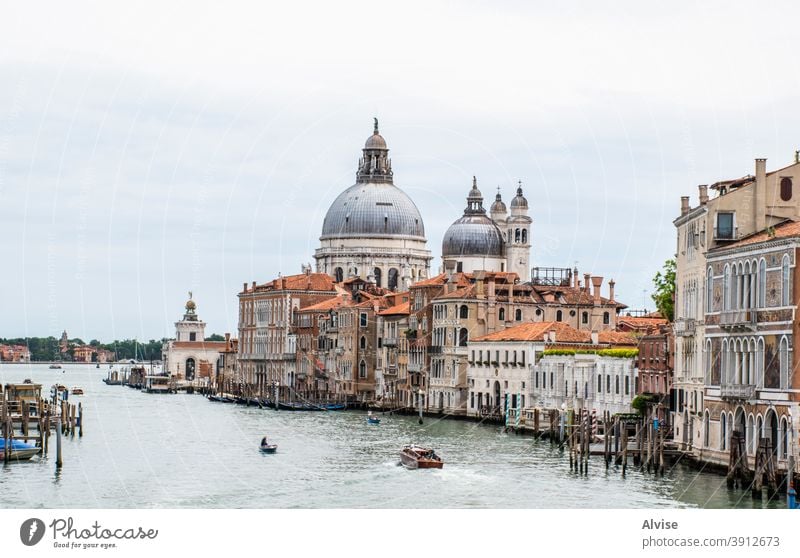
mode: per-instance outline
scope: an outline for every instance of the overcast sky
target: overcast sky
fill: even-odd
[[[487,199],[500,187],[507,202],[521,179],[534,218],[532,265],[570,267],[617,280],[617,298],[633,308],[651,307],[652,276],[675,250],[674,225],[682,194],[697,202],[697,185],[753,173],[755,157],[767,157],[769,170],[789,163],[798,147],[797,4],[678,3],[601,3],[439,2],[202,3],[193,2],[4,3],[0,25],[0,228],[4,254],[0,276],[0,337],[60,335],[61,331],[87,339],[171,337],[190,289],[209,333],[237,332],[237,293],[245,282],[263,282],[312,262],[325,211],[337,194],[354,182],[357,160],[376,115],[390,148],[396,184],[408,192],[421,211],[437,272],[443,232],[462,213],[473,174]]]

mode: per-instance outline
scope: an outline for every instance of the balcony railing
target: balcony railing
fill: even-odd
[[[754,328],[757,323],[757,311],[753,309],[751,310],[745,310],[723,311],[720,315],[720,326],[724,328],[742,328],[747,327]]]
[[[751,384],[728,384],[720,386],[720,394],[722,398],[741,399],[755,399],[756,386]]]
[[[397,346],[397,338],[395,337],[385,337],[383,340],[383,345],[387,347],[392,347]]]
[[[690,319],[682,318],[675,321],[675,334],[678,336],[691,336],[695,334],[696,328],[696,322],[694,319]]]

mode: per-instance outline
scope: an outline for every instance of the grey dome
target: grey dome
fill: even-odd
[[[485,215],[464,215],[450,226],[444,236],[442,244],[442,256],[497,256],[502,257],[504,252],[504,243],[501,231],[492,220]]]
[[[386,150],[388,149],[387,144],[384,138],[376,131],[367,139],[365,145],[365,149],[377,149]]]
[[[406,193],[390,183],[381,183],[359,182],[341,193],[329,208],[323,223],[321,239],[355,237],[401,237],[425,240],[423,220],[416,206]]]
[[[495,203],[494,201],[489,210],[493,213],[506,213],[507,209],[505,203],[502,201],[501,194],[498,192],[496,196]]]
[[[512,209],[516,208],[520,208],[527,209],[528,207],[528,203],[527,199],[523,195],[521,186],[517,190],[517,194],[512,200],[510,205]]]

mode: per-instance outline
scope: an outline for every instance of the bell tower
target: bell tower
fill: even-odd
[[[530,256],[532,220],[529,215],[528,201],[523,195],[521,181],[519,181],[516,195],[509,204],[511,213],[506,222],[507,233],[506,242],[507,270],[518,274],[522,282],[530,281]]]

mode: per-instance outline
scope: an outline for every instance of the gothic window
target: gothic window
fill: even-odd
[[[781,179],[780,184],[780,196],[782,201],[790,201],[792,197],[792,179],[787,177]]]
[[[584,324],[588,324],[588,312],[584,311],[583,313],[582,311],[582,323]]]
[[[780,379],[780,389],[787,389],[788,385],[789,355],[788,341],[786,337],[782,337],[780,342],[779,351]]]
[[[343,280],[343,270],[341,267],[337,267],[336,269],[335,267],[334,277],[336,282],[342,282]]]
[[[388,286],[387,284],[389,290],[396,291],[398,287],[398,270],[395,268],[390,268],[388,274]]]
[[[557,322],[561,322],[563,317],[563,314],[561,310],[558,310],[556,313],[556,320]]]
[[[730,284],[731,280],[730,275],[730,267],[726,264],[724,269],[723,280],[723,310],[730,310]]]
[[[359,364],[359,378],[364,379],[367,377],[366,368],[366,364],[364,360],[361,360]]]
[[[366,337],[362,336],[360,339],[360,347],[362,350],[366,349]]]

